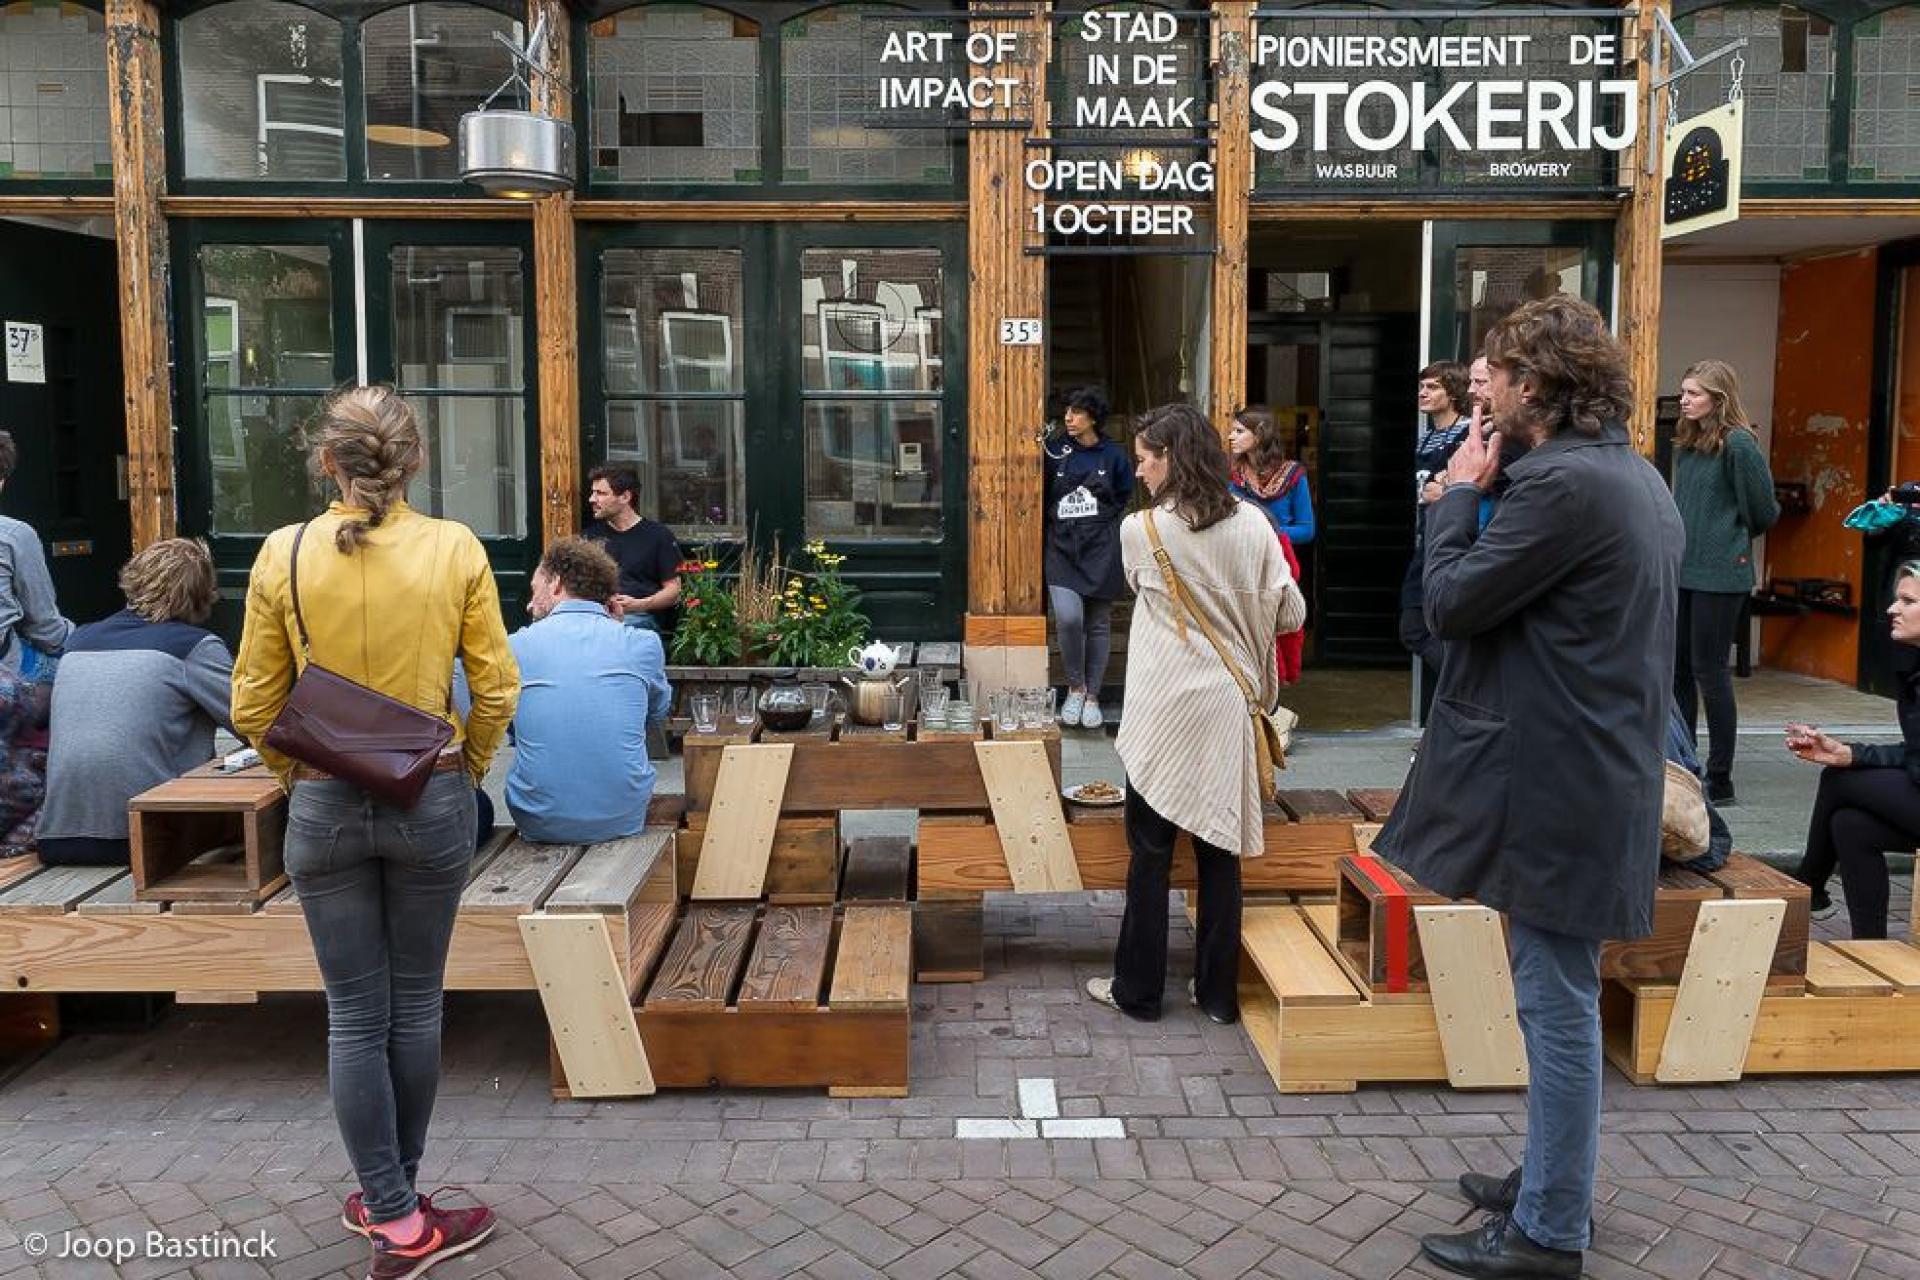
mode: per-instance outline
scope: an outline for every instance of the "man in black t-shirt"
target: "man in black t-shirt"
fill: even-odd
[[[610,601],[627,625],[662,631],[662,617],[679,602],[681,591],[679,572],[682,552],[670,531],[658,522],[641,517],[636,510],[639,484],[634,468],[614,463],[594,468],[590,473],[589,505],[595,518],[583,529],[583,536],[604,546],[619,567],[618,593]]]

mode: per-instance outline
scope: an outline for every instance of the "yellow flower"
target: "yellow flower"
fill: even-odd
[[[714,570],[718,568],[718,564],[717,560],[706,560],[702,562],[705,569],[710,570]]]

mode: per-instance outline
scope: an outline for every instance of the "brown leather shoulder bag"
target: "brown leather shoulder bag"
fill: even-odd
[[[298,562],[301,543],[308,526],[304,524],[294,537],[290,568],[290,591],[302,653],[306,661],[284,705],[265,735],[265,746],[342,781],[357,785],[378,799],[400,808],[414,807],[432,775],[437,758],[452,740],[453,728],[448,721],[327,670],[313,660],[298,589]]]

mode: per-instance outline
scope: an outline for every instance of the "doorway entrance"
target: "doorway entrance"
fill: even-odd
[[[31,525],[43,541],[61,612],[76,622],[94,621],[121,608],[116,576],[131,550],[115,251],[111,238],[0,219],[0,319],[39,326],[39,382],[23,369],[0,373],[0,426],[13,433],[19,461],[0,501],[0,510]]]

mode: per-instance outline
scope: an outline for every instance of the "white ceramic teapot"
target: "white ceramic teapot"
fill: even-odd
[[[848,654],[848,662],[862,674],[871,677],[887,676],[892,673],[898,663],[898,651],[877,640],[868,644],[864,649],[856,647],[850,648]]]

